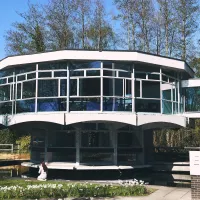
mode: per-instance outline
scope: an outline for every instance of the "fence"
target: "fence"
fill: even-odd
[[[0,144],[0,152],[16,153],[19,153],[20,146],[19,145],[9,144]]]

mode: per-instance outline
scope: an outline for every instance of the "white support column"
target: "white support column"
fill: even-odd
[[[178,74],[178,80],[177,84],[178,92],[178,113],[180,113],[180,74]]]
[[[115,96],[115,78],[112,78],[113,89],[112,87],[113,91],[113,96]],[[115,105],[115,98],[113,98],[112,111],[114,111]],[[112,69],[114,69],[115,65],[114,67],[114,63],[112,63]],[[112,75],[115,75],[114,74],[114,73],[112,70]],[[113,76],[113,77],[114,77],[115,76]]]
[[[69,66],[67,63],[67,95],[66,108],[67,112],[71,111],[70,110],[69,106],[70,94],[70,73]]]
[[[38,108],[38,64],[36,64],[36,84],[35,97],[35,112],[37,112]]]
[[[11,98],[12,102],[12,116],[14,113],[14,106],[16,101],[15,98],[16,100],[15,95],[15,89],[16,81],[15,76],[15,72],[13,72],[13,78],[12,91],[12,100]]]
[[[100,111],[103,112],[103,62],[101,62],[100,76],[101,82],[100,96]]]
[[[132,100],[132,111],[134,114],[135,110],[135,68],[134,67],[135,67],[133,63],[133,69],[131,76],[132,75],[131,79],[132,77],[132,86],[131,90],[132,96],[131,94]]]
[[[172,114],[174,114],[174,108],[173,110],[174,105],[173,100],[173,85],[171,85],[171,96],[172,110]]]
[[[163,100],[162,102],[163,97],[162,86],[162,70],[160,67],[160,113],[163,114]]]
[[[80,133],[81,135],[80,129],[76,129],[76,166],[79,166],[80,162],[80,142],[81,137]]]

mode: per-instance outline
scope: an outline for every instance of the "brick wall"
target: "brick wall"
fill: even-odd
[[[200,175],[191,175],[191,188],[192,200],[200,200]]]

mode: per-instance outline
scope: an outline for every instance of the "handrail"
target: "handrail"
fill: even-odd
[[[11,151],[12,154],[13,152],[13,144],[0,144],[0,146],[11,146],[11,148],[9,149],[0,149],[0,151]]]

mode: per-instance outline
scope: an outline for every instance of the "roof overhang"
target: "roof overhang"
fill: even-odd
[[[185,61],[180,60],[167,57],[159,56],[157,55],[140,52],[120,51],[101,51],[79,50],[60,50],[62,51],[58,51],[42,53],[27,55],[14,56],[8,57],[0,61],[0,70],[1,70],[10,66],[27,64],[34,63],[63,60],[88,60],[111,61],[119,61],[140,62],[149,64],[154,65],[162,66],[170,69],[176,69],[182,71],[184,71],[189,74],[190,78],[194,76],[194,72]]]

